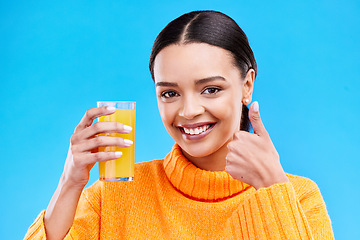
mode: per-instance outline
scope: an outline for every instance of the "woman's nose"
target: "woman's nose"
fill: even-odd
[[[199,115],[200,115],[205,112],[205,109],[196,97],[189,97],[185,98],[182,104],[182,106],[178,115],[187,119],[192,119]]]

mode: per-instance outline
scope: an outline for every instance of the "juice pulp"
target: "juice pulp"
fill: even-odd
[[[99,176],[100,180],[123,180],[125,177],[125,180],[132,180],[134,176],[135,149],[135,109],[117,109],[114,114],[99,117],[98,120],[100,122],[118,122],[132,127],[132,131],[128,134],[116,133],[109,133],[99,134],[99,136],[103,136],[120,137],[124,139],[128,139],[133,141],[133,145],[129,147],[119,147],[113,146],[103,147],[99,147],[98,151],[109,152],[122,151],[122,156],[117,159],[103,162],[99,162]]]

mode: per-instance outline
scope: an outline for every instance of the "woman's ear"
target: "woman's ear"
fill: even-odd
[[[253,69],[249,69],[246,75],[243,83],[243,87],[242,91],[243,101],[241,102],[245,103],[245,105],[249,104],[252,100],[252,96],[254,84],[255,78],[255,70]],[[247,99],[248,101],[245,100]]]

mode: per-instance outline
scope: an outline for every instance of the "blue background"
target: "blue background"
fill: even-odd
[[[46,207],[56,187],[63,168],[71,134],[87,108],[95,107],[98,100],[137,100],[136,161],[141,162],[164,157],[174,143],[163,127],[157,108],[154,88],[148,68],[148,60],[152,44],[156,36],[169,21],[188,11],[204,9],[220,10],[234,18],[247,34],[258,63],[258,76],[255,83],[254,100],[259,101],[263,121],[280,155],[284,168],[287,172],[312,178],[320,187],[333,223],[334,232],[337,239],[360,239],[359,228],[359,203],[360,193],[358,184],[360,143],[358,120],[360,116],[360,66],[359,62],[360,44],[360,1],[308,1],[242,1],[236,0],[208,1],[68,1],[0,1],[0,111],[1,183],[0,212],[1,216],[0,235],[2,239],[21,239],[40,211]],[[89,182],[94,183],[98,176],[96,166]]]

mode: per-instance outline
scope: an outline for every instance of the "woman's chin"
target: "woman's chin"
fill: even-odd
[[[222,146],[211,146],[207,144],[184,144],[178,143],[182,150],[185,156],[189,158],[189,157],[194,158],[202,158],[210,156],[217,152],[221,147]]]

